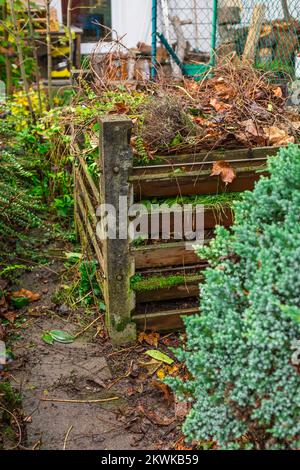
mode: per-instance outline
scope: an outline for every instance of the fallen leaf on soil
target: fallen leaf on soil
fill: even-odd
[[[15,320],[17,315],[15,312],[7,312],[2,314],[2,317],[9,321],[10,323],[14,323]]]
[[[114,108],[111,112],[112,113],[118,112],[116,113],[120,114],[124,114],[128,113],[130,109],[129,108],[124,102],[115,103]]]
[[[191,447],[187,447],[185,444],[185,438],[184,436],[182,437],[175,443],[174,448],[176,450],[193,450],[193,448]]]
[[[168,365],[164,365],[157,371],[157,375],[158,379],[162,380],[167,376],[173,375],[177,373],[179,369],[178,365],[174,365],[170,366]]]
[[[148,362],[144,362],[140,361],[139,364],[143,367],[147,369],[148,373],[148,375],[153,375],[158,369],[161,365],[161,362],[158,361],[154,359],[152,359],[152,360]]]
[[[176,418],[178,418],[182,419],[186,417],[190,410],[191,406],[191,405],[189,402],[185,401],[179,401],[175,396],[175,414]]]
[[[53,330],[45,332],[44,332],[42,336],[42,340],[48,344],[52,345],[55,341],[60,343],[67,344],[72,343],[75,339],[75,337],[69,333],[61,330]]]
[[[62,330],[51,330],[49,333],[53,339],[54,341],[67,344],[70,343],[72,343],[75,339],[75,337],[69,333]]]
[[[21,289],[21,290],[13,292],[12,295],[13,298],[26,298],[30,301],[28,302],[33,302],[39,300],[40,298],[40,294],[38,293],[34,293],[31,291],[25,289]]]
[[[144,341],[151,346],[157,347],[158,346],[158,342],[160,337],[159,333],[149,333],[141,332],[139,335],[138,340],[141,344]]]
[[[41,339],[46,343],[52,345],[54,344],[54,340],[50,334],[49,332],[45,332],[42,336]]]
[[[167,335],[166,337],[162,337],[161,340],[161,341],[164,345],[168,346],[172,345],[173,346],[177,346],[178,344],[178,338],[173,335]]]
[[[0,340],[4,340],[5,336],[6,336],[6,332],[4,326],[0,324]]]
[[[143,406],[144,405],[139,405],[137,409],[153,423],[162,426],[168,426],[174,422],[175,421],[175,417],[170,418],[168,417],[158,415],[156,412],[152,411],[146,411]]]
[[[227,184],[232,182],[236,177],[236,173],[235,171],[228,162],[222,160],[218,161],[214,161],[211,176],[216,176],[220,175],[223,182]]]
[[[137,392],[137,391],[134,387],[130,387],[128,388],[126,393],[128,397],[130,397],[136,394]]]
[[[164,353],[160,351],[156,350],[149,350],[144,353],[146,354],[156,360],[156,361],[163,362],[170,365],[174,363],[174,360],[168,356]]]
[[[265,134],[269,140],[270,145],[276,145],[280,146],[281,145],[285,145],[289,143],[293,143],[295,142],[295,138],[294,137],[289,135],[286,131],[279,128],[275,126],[270,126],[272,127],[264,128],[264,130]]]
[[[153,381],[152,384],[153,386],[163,393],[163,396],[166,401],[169,402],[173,400],[173,395],[170,388],[165,384],[161,382],[155,381]]]
[[[0,298],[0,307],[4,308],[8,307],[7,306],[6,300],[4,295],[3,294]]]

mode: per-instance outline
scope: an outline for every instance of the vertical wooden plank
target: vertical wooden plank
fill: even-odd
[[[254,62],[255,60],[256,51],[259,41],[261,28],[265,18],[266,5],[262,4],[258,4],[254,6],[254,7],[246,43],[243,54],[243,62]]]
[[[134,295],[130,289],[130,279],[134,272],[134,262],[130,252],[128,235],[125,239],[120,239],[120,233],[125,229],[118,216],[123,216],[126,224],[128,220],[127,215],[120,204],[120,195],[128,206],[132,203],[133,197],[132,185],[128,181],[128,177],[132,169],[132,154],[129,142],[132,125],[131,120],[126,117],[118,116],[108,116],[100,120],[100,153],[101,165],[100,192],[102,204],[112,205],[115,209],[117,218],[116,231],[116,239],[107,238],[102,241],[102,251],[104,259],[104,282],[103,287],[106,304],[106,321],[110,336],[114,344],[124,344],[136,340],[136,326],[131,319],[131,313],[134,307]]]

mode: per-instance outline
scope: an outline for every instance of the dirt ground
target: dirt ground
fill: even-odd
[[[9,380],[16,391],[20,392],[22,400],[22,409],[18,416],[22,431],[20,448],[33,449],[96,449],[100,450],[159,449],[174,449],[182,439],[180,428],[181,415],[174,403],[174,397],[165,386],[160,385],[157,375],[158,370],[164,371],[164,366],[160,367],[145,354],[146,350],[154,348],[143,342],[139,342],[127,348],[114,349],[101,326],[101,318],[91,324],[96,315],[85,317],[85,309],[71,310],[67,305],[53,303],[53,297],[61,282],[61,274],[64,270],[63,263],[55,262],[46,267],[37,267],[31,271],[24,273],[18,280],[15,288],[24,288],[41,294],[40,300],[23,308],[14,324],[8,329],[13,336],[12,347],[14,358],[8,369]],[[79,337],[71,344],[46,344],[42,339],[43,332],[54,329],[65,330]],[[167,335],[159,338],[158,349],[172,356],[169,347],[178,345],[177,335]]]

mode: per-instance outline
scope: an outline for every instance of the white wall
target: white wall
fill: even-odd
[[[151,44],[151,0],[111,0],[112,4],[112,27],[116,32],[119,38],[125,35],[121,42],[128,48],[135,47],[139,41]]]
[[[61,0],[52,0],[50,6],[55,8],[57,12],[57,15],[59,24],[61,24],[63,23],[62,16],[62,7]]]

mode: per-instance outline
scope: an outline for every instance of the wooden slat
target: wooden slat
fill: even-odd
[[[129,179],[133,184],[136,199],[152,197],[164,197],[209,194],[217,194],[224,191],[233,192],[241,192],[247,190],[253,190],[255,182],[258,181],[262,174],[266,175],[266,172],[257,173],[255,170],[239,169],[237,176],[232,183],[227,185],[221,181],[220,176],[210,176],[210,172],[202,172],[196,171],[178,175],[166,174],[142,175],[133,176]]]
[[[82,219],[84,220],[85,227],[84,232],[88,234],[93,246],[96,255],[100,265],[102,271],[104,272],[104,261],[102,255],[102,253],[100,247],[100,242],[97,241],[94,230],[91,226],[89,222],[86,218],[86,212],[80,198],[78,198],[77,203],[82,215]],[[86,231],[87,228],[87,233]]]
[[[230,227],[233,223],[234,215],[233,211],[230,207],[226,206],[222,207],[220,204],[220,207],[205,206],[204,211],[204,230],[214,229],[217,225],[221,225],[225,227]],[[159,234],[162,234],[162,222],[164,215],[169,215],[169,233],[172,234],[174,233],[174,213],[168,213],[163,210],[155,212],[151,214],[140,214],[138,219],[141,226],[143,227],[148,226],[148,233],[149,239],[151,236],[151,216],[158,213],[160,218],[159,225]],[[196,207],[192,214],[193,220],[193,228],[196,224]],[[185,224],[182,221],[183,229]],[[182,215],[181,219],[183,219],[183,210]]]
[[[199,307],[194,308],[188,308],[175,310],[163,311],[159,311],[154,313],[144,314],[134,314],[132,318],[136,323],[139,330],[166,331],[172,331],[182,329],[184,325],[183,326],[182,316],[193,315],[199,313]]]
[[[269,156],[276,155],[281,147],[258,147],[260,148],[244,149],[236,149],[209,151],[204,151],[196,153],[164,156],[155,156],[153,162],[150,161],[147,167],[155,166],[159,164],[180,164],[200,162],[212,162],[218,160],[232,161],[243,160],[251,160],[261,158],[265,159]],[[133,167],[136,168],[145,168],[140,166]]]
[[[144,166],[133,167],[133,175],[149,175],[161,173],[166,173],[171,174],[175,172],[180,170],[185,171],[208,171],[211,173],[213,162],[209,161],[198,162],[192,161],[194,162],[181,162],[183,163],[172,162],[158,165]],[[232,160],[228,160],[231,166],[235,168],[244,167],[248,166],[250,168],[265,164],[266,160],[266,157],[257,157],[259,158],[248,159],[240,160],[242,159]]]
[[[161,275],[164,273],[167,275],[174,271],[178,274],[180,274],[185,275],[190,274],[196,270],[199,272],[202,271],[208,267],[209,267],[209,263],[205,260],[204,262],[200,260],[200,263],[194,264],[187,269],[187,268],[183,266],[175,267],[169,266],[163,267],[149,268],[137,271],[138,272],[142,275],[145,276],[155,275],[157,274]]]
[[[185,283],[180,285],[167,287],[146,291],[136,292],[136,303],[142,303],[156,301],[160,301],[176,299],[180,299],[199,296],[199,285],[202,280],[203,282],[203,276],[199,275],[197,281],[196,279],[192,280],[187,279]]]
[[[97,223],[97,219],[96,214],[88,193],[78,169],[76,169],[75,172],[75,178],[77,179],[78,185],[78,189],[77,194],[81,196],[85,203],[87,207],[86,212],[86,214],[90,216],[93,222],[94,227],[96,230]]]
[[[95,251],[94,250],[89,243],[88,237],[86,233],[85,232],[82,222],[78,214],[75,215],[78,233],[82,244],[83,251],[88,257],[88,259],[93,260],[95,255]],[[96,277],[98,282],[102,287],[103,279],[103,271],[98,269],[96,271]]]
[[[192,250],[187,250],[185,242],[179,241],[181,242],[155,244],[144,247],[134,248],[131,250],[134,257],[136,269],[139,269],[163,266],[190,266],[188,265],[199,263],[200,260],[196,253]]]
[[[86,234],[81,220],[80,216],[77,211],[75,214],[76,224],[77,231],[80,239],[83,250],[85,249],[86,245],[88,245],[87,235]]]
[[[100,203],[101,199],[100,196],[100,192],[97,188],[88,170],[86,163],[80,154],[78,152],[77,157],[78,161],[80,164],[80,168],[81,168],[83,172],[85,177],[87,180],[92,191],[94,197],[97,203]]]

